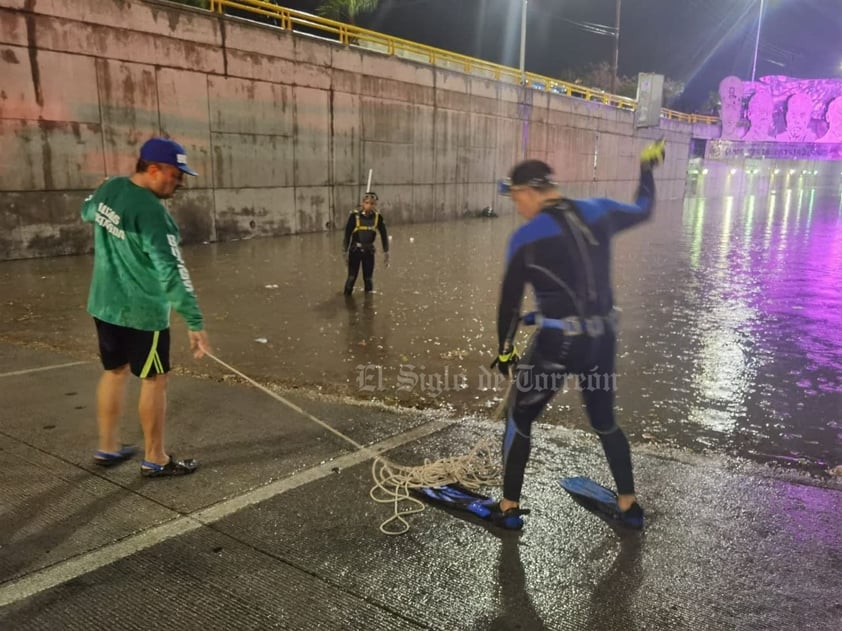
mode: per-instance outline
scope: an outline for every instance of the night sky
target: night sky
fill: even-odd
[[[619,74],[632,76],[639,72],[656,72],[687,85],[684,95],[670,106],[691,110],[703,103],[722,77],[733,74],[750,80],[760,0],[622,0]],[[385,33],[518,68],[521,0],[382,0],[376,12],[359,17],[359,25]],[[778,74],[804,78],[842,77],[842,0],[766,0],[756,77]],[[616,0],[528,0],[526,70],[557,78],[568,68],[582,68],[591,63],[612,60],[612,38],[590,32],[575,23],[589,23],[613,26]],[[318,0],[278,0],[277,4],[314,13]]]

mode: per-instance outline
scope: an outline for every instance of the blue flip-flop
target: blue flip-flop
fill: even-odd
[[[123,445],[118,452],[108,452],[100,450],[96,451],[94,457],[94,463],[99,466],[106,467],[112,467],[122,463],[132,458],[137,452],[137,448],[132,445]]]

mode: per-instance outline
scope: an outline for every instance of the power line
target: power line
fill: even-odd
[[[584,31],[603,36],[615,37],[617,32],[617,28],[604,25],[587,22],[581,22],[555,15],[554,18],[573,25]]]

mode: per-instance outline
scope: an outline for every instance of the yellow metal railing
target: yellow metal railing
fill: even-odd
[[[355,45],[380,50],[390,55],[399,56],[441,67],[456,69],[467,73],[521,85],[521,70],[384,34],[348,24],[279,6],[263,0],[210,0],[210,11],[223,13],[226,7],[265,17],[274,18],[281,29],[292,31],[306,28],[337,38],[342,45]],[[527,85],[538,90],[575,97],[633,111],[636,107],[636,99],[609,94],[604,91],[527,72],[524,78]],[[691,123],[718,123],[717,117],[685,113],[662,108],[662,118]]]

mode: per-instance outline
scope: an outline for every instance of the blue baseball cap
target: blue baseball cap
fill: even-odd
[[[199,174],[187,166],[186,152],[182,145],[172,140],[165,138],[155,137],[146,141],[141,148],[140,153],[140,159],[150,162],[168,164],[176,167],[183,172],[196,177]]]

